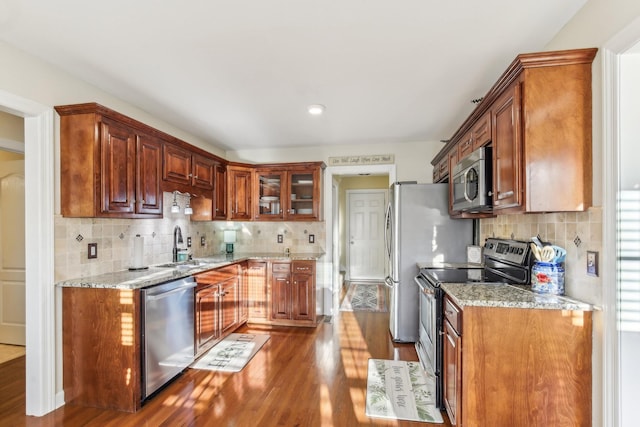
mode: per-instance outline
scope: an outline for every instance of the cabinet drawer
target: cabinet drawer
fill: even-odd
[[[282,272],[289,273],[290,271],[290,263],[273,263],[272,266],[272,271],[275,272]]]
[[[314,271],[314,262],[302,261],[296,261],[292,263],[292,271],[295,272],[300,272],[313,273]]]
[[[445,296],[444,303],[444,316],[446,320],[448,320],[451,325],[459,335],[462,335],[462,314],[460,309],[451,301],[449,297]]]

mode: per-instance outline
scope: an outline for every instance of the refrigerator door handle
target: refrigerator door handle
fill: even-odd
[[[392,289],[394,288],[394,283],[391,277],[387,276],[384,281],[384,285]]]
[[[387,256],[390,257],[391,255],[391,248],[389,234],[390,230],[391,212],[391,203],[389,203],[387,207],[385,218],[384,241],[385,249],[387,253]]]

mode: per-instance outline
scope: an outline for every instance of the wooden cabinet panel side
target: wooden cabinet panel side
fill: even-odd
[[[62,293],[63,317],[63,386],[67,403],[115,409],[134,413],[141,406],[140,365],[140,291],[78,288],[64,288]]]
[[[558,211],[582,211],[588,209],[592,202],[592,121],[591,64],[578,64],[549,68],[537,68],[526,70],[524,79],[526,95],[523,99],[523,120],[525,179],[527,190],[527,210],[535,212]]]
[[[60,116],[60,158],[61,214],[66,217],[94,217],[99,180],[100,167],[99,148],[99,140],[96,114],[89,113],[70,116]]]
[[[483,307],[465,307],[463,318],[464,327],[462,365],[463,369],[462,402],[462,425],[552,425],[556,426],[591,425],[591,372],[592,325],[591,312],[554,310]]]

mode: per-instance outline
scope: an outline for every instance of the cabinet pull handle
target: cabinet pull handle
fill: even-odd
[[[513,191],[509,191],[507,192],[503,192],[505,193],[498,192],[498,198],[501,199],[513,196],[514,194],[514,192]]]

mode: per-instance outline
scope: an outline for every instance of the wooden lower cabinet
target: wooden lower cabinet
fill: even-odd
[[[273,262],[271,270],[271,323],[310,326],[315,326],[316,322],[315,291],[315,261],[299,260],[288,262]]]
[[[304,321],[315,322],[316,307],[315,304],[315,262],[303,261],[294,261],[292,264],[292,279],[293,283],[292,290],[292,319],[298,321]]]
[[[445,302],[444,392],[446,409],[454,426],[590,426],[592,414],[591,354],[592,350],[592,311],[465,306],[462,310],[446,295]],[[457,328],[447,315],[447,303],[459,311]]]
[[[452,316],[458,316],[459,312],[455,311],[452,313],[446,309],[451,308],[452,304],[450,301],[445,301],[444,341],[444,351],[443,372],[444,386],[443,399],[446,410],[452,425],[457,425],[460,419],[460,409],[458,405],[461,400],[461,389],[462,356],[461,337],[457,328],[457,323]]]
[[[269,288],[267,280],[268,261],[257,261],[251,260],[248,261],[245,275],[246,279],[248,296],[247,298],[248,320],[250,322],[260,323],[268,321],[270,316],[269,299]]]
[[[114,409],[129,412],[136,412],[141,406],[141,306],[139,290],[80,288],[62,288],[63,369],[63,387],[66,404]]]
[[[235,330],[242,322],[242,317],[245,313],[242,305],[247,303],[243,298],[243,276],[240,263],[195,275],[197,286],[196,290],[195,325],[196,357],[200,356],[227,335]]]

